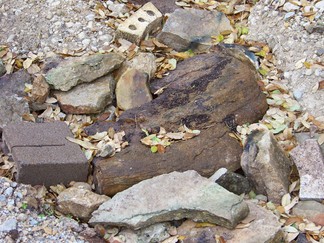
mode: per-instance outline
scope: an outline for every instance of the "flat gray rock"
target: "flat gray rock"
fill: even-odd
[[[120,67],[124,60],[123,57],[115,53],[110,53],[106,54],[99,54],[88,56],[76,57],[66,60],[62,62],[56,67],[48,71],[45,77],[47,82],[52,88],[56,90],[67,91],[78,84],[91,82],[102,76],[106,75],[112,71]]]
[[[253,183],[258,194],[262,194],[267,196],[269,200],[276,203],[280,203],[282,196],[288,192],[289,180],[288,180],[290,173],[291,162],[279,145],[273,135],[270,131],[254,131],[249,137],[241,158],[241,165],[245,174]]]
[[[290,155],[298,170],[300,177],[300,188],[299,195],[300,199],[305,200],[320,200],[324,199],[324,177],[323,179],[324,171],[324,158],[319,145],[316,139],[307,139],[305,142],[299,145],[290,152]]]
[[[93,114],[101,112],[104,108],[112,103],[114,97],[115,81],[112,75],[106,75],[90,83],[81,84],[66,92],[62,91],[56,91],[53,93],[56,97],[63,111],[67,113],[74,114]]]
[[[230,192],[206,178],[202,177],[195,171],[187,171],[182,173],[178,172],[174,172],[158,176],[141,182],[124,191],[118,193],[110,200],[104,203],[93,213],[89,223],[93,225],[98,224],[125,226],[135,229],[145,227],[160,222],[189,218],[196,221],[207,222],[220,225],[229,228],[233,228],[243,219],[248,215],[249,209],[246,203],[238,196]]]
[[[176,9],[169,17],[164,26],[161,32],[157,38],[163,43],[171,47],[177,51],[184,51],[188,49],[198,49],[206,45],[210,46],[212,41],[211,36],[215,36],[219,35],[222,31],[232,31],[232,26],[231,28],[230,22],[224,14],[220,12],[213,12],[205,10],[191,9]]]

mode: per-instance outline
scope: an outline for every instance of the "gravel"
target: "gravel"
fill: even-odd
[[[35,196],[35,189],[30,186],[16,183],[4,177],[0,177],[0,242],[6,242],[4,243],[15,242],[88,242],[79,234],[84,231],[89,231],[88,225],[80,224],[75,220],[65,217],[57,218],[54,216],[46,215],[39,210],[28,208],[26,203],[30,197]]]

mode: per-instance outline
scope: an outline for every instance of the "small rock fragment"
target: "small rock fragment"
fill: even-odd
[[[256,192],[267,196],[269,200],[275,203],[281,203],[281,197],[288,192],[289,181],[290,169],[291,163],[270,131],[254,131],[249,137],[244,149],[241,159],[241,164],[242,168],[249,180],[253,182]]]
[[[148,75],[141,71],[131,68],[125,71],[119,79],[116,86],[116,93],[117,105],[120,109],[125,110],[132,109],[130,108],[138,107],[152,100],[152,95],[148,86]]]
[[[78,57],[74,57],[69,59],[62,62],[56,67],[48,71],[45,77],[47,82],[54,89],[63,91],[67,91],[78,84],[91,82],[107,74],[120,67],[125,58],[115,53],[109,53],[107,54],[97,54],[89,56]]]
[[[299,9],[299,6],[296,5],[289,2],[286,2],[283,7],[283,11],[284,10],[288,12],[294,11]]]
[[[170,15],[165,24],[161,33],[157,36],[158,40],[167,45],[171,47],[177,51],[184,51],[188,49],[199,49],[205,46],[209,47],[212,43],[211,36],[217,36],[221,33],[225,31],[232,31],[232,28],[230,22],[224,14],[220,12],[213,12],[205,10],[191,9],[177,9]]]
[[[114,97],[115,80],[111,75],[107,75],[96,80],[90,83],[85,83],[77,86],[70,90],[66,92],[62,91],[55,91],[53,94],[57,99],[59,103],[62,110],[67,113],[74,114],[93,114],[101,112],[106,106],[110,105]]]
[[[17,220],[15,219],[8,219],[1,224],[0,225],[0,232],[8,232],[14,230],[18,229],[17,228]]]
[[[86,220],[90,218],[92,212],[97,209],[100,205],[110,199],[108,196],[96,194],[90,190],[83,188],[73,186],[65,190],[58,195],[57,200],[57,205],[58,203],[57,209],[61,212],[65,214],[70,214],[81,219]]]
[[[141,182],[124,191],[118,193],[110,200],[102,204],[97,210],[93,212],[92,217],[89,222],[93,225],[98,224],[125,226],[135,229],[139,229],[155,223],[186,218],[190,218],[199,221],[217,224],[230,228],[234,228],[240,220],[244,219],[249,211],[247,204],[238,196],[228,191],[206,178],[202,177],[195,171],[188,171],[183,173],[175,172],[158,176]]]
[[[129,67],[133,68],[146,73],[149,75],[149,79],[153,78],[155,74],[156,69],[157,69],[155,60],[156,58],[154,54],[150,53],[144,53],[142,52],[140,53],[132,59],[131,59],[129,63]]]
[[[40,103],[44,103],[46,100],[50,90],[50,88],[43,75],[40,75],[35,78],[33,82],[33,86],[31,94],[31,100],[34,102]]]
[[[299,173],[300,179],[300,188],[299,195],[300,199],[305,200],[320,200],[324,199],[324,177],[323,179],[324,171],[324,160],[323,155],[316,139],[307,139],[305,142],[299,145],[290,152],[290,155],[293,161],[296,165]]]
[[[299,216],[305,217],[311,221],[318,225],[324,226],[324,205],[318,202],[314,201],[299,201],[297,205],[293,208],[293,214]]]

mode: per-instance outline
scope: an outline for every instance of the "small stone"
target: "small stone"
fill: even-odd
[[[286,2],[283,7],[283,11],[284,10],[288,12],[294,11],[299,9],[299,6],[293,4],[289,2]]]
[[[262,130],[252,132],[249,136],[241,158],[241,165],[244,172],[248,179],[253,182],[256,192],[267,196],[269,201],[276,203],[281,203],[281,197],[288,192],[289,181],[288,180],[290,173],[291,162],[282,149],[271,132]]]
[[[10,186],[14,188],[16,188],[18,184],[17,182],[11,182]]]
[[[255,199],[257,199],[261,201],[267,202],[267,196],[260,194],[258,195],[256,195]]]
[[[316,139],[307,139],[305,142],[299,145],[290,152],[290,155],[298,170],[300,178],[300,188],[299,195],[300,199],[305,200],[320,200],[324,199],[324,181],[323,177],[324,171],[324,159],[319,145]]]
[[[10,187],[8,188],[4,191],[4,195],[8,196],[6,197],[11,197],[13,193],[13,189],[14,188]]]
[[[323,0],[318,2],[315,4],[315,7],[321,11],[324,11],[324,1]]]
[[[20,222],[23,222],[27,220],[28,216],[26,214],[22,213],[17,216],[17,220]]]
[[[285,14],[284,18],[285,20],[289,19],[295,15],[295,12],[289,12]]]
[[[294,90],[293,91],[293,95],[294,97],[297,101],[301,100],[302,96],[303,97],[304,92],[305,91],[296,89]]]
[[[1,59],[0,61],[0,77],[6,73],[6,69]]]
[[[79,189],[82,189],[86,190],[91,191],[91,187],[88,183],[82,182],[75,182],[72,186]]]
[[[149,79],[153,78],[155,74],[157,68],[156,65],[156,61],[155,63],[156,58],[154,54],[150,53],[145,53],[141,52],[136,56],[129,62],[129,67],[136,69],[140,71],[144,72],[149,75]]]
[[[293,211],[292,211],[294,215],[305,217],[311,221],[318,225],[324,226],[324,205],[318,202],[314,201],[299,201],[297,205],[293,208]]]
[[[40,103],[44,103],[46,100],[50,91],[50,88],[43,75],[40,75],[36,77],[33,82],[33,86],[31,94],[31,100],[34,102]]]
[[[17,228],[17,220],[15,219],[8,219],[1,224],[0,225],[0,232],[8,232],[12,230],[16,230]]]

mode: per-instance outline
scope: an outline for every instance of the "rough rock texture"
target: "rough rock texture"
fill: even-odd
[[[213,12],[205,10],[191,9],[177,9],[170,15],[165,24],[161,32],[157,35],[158,40],[167,45],[171,47],[177,51],[184,51],[188,49],[204,49],[204,46],[210,46],[212,41],[211,36],[215,36],[219,35],[222,31],[232,31],[232,26],[231,28],[230,22],[224,14],[220,12]]]
[[[50,88],[43,75],[40,75],[33,80],[33,86],[31,94],[31,99],[33,102],[40,103],[44,103],[46,100],[49,94],[50,90]]]
[[[46,80],[50,85],[54,89],[63,91],[67,91],[78,84],[91,82],[107,74],[120,67],[125,58],[117,54],[113,53],[109,53],[107,54],[97,54],[89,56],[78,57],[74,57],[69,59],[62,62],[56,67],[48,71],[46,75]]]
[[[92,134],[98,131],[105,131],[112,125],[116,131],[123,130],[130,145],[112,158],[104,159],[98,159],[94,162],[95,166],[94,176],[97,189],[99,193],[112,195],[133,185],[140,181],[150,178],[157,175],[174,171],[183,171],[191,169],[198,171],[202,176],[211,176],[218,168],[225,167],[233,171],[240,167],[240,158],[242,151],[241,145],[227,134],[236,127],[234,123],[241,124],[256,121],[261,118],[267,109],[266,101],[257,84],[259,77],[251,63],[243,56],[238,54],[236,59],[219,46],[213,53],[195,56],[180,63],[175,71],[171,72],[168,77],[152,82],[151,89],[153,93],[160,88],[165,87],[164,91],[159,97],[140,107],[126,111],[119,117],[119,121],[115,124],[107,122],[99,122],[86,129],[87,133]],[[144,135],[140,128],[145,128],[153,132],[158,130],[161,125],[168,131],[177,131],[180,124],[185,124],[188,128],[201,130],[201,134],[193,139],[172,144],[163,154],[152,154],[149,148],[139,142]]]
[[[138,229],[155,223],[186,218],[194,219],[196,221],[207,222],[221,225],[228,228],[234,228],[240,220],[244,219],[250,211],[247,205],[239,196],[229,192],[206,178],[202,177],[195,171],[188,171],[183,173],[175,172],[159,176],[143,181],[124,191],[117,194],[110,200],[104,203],[93,213],[89,223],[93,225],[100,223],[108,225],[126,226],[134,229]]]
[[[145,73],[136,69],[130,68],[125,71],[121,76],[118,81],[116,87],[116,95],[117,105],[120,109],[125,110],[132,109],[130,108],[138,107],[152,100],[152,95],[149,88],[148,83],[148,78],[149,76]]]
[[[291,163],[270,131],[255,131],[250,135],[246,144],[242,155],[241,164],[243,170],[248,178],[253,182],[256,192],[267,196],[269,200],[276,203],[280,203],[282,196],[288,192],[289,180],[286,179],[289,178]]]
[[[247,194],[253,189],[252,183],[245,177],[239,174],[229,171],[225,168],[221,168],[212,175],[209,179],[215,182],[229,191],[235,194],[240,195],[244,193]]]
[[[6,94],[16,94],[21,97],[25,97],[26,93],[24,93],[25,83],[31,84],[32,79],[31,75],[27,73],[28,72],[24,70],[20,70],[16,72],[11,74],[2,76],[0,79],[0,86],[1,94],[5,93]]]
[[[290,155],[298,170],[300,178],[300,188],[299,195],[300,199],[305,200],[320,200],[324,199],[324,177],[323,179],[324,171],[324,158],[319,145],[316,139],[307,139],[305,142],[299,145],[290,152]]]
[[[83,188],[78,184],[65,190],[58,195],[57,200],[57,210],[67,215],[69,214],[83,220],[87,220],[91,218],[91,213],[98,208],[101,204],[110,199],[110,198],[104,195],[99,195],[93,192],[87,188]]]
[[[154,6],[158,8],[160,12],[164,14],[168,13],[172,13],[175,9],[180,8],[175,4],[175,0],[162,0],[164,1],[158,0],[130,0],[130,2],[137,4],[143,5],[144,4],[148,2],[152,2],[154,5]]]
[[[304,132],[300,133],[295,133],[294,135],[296,139],[298,144],[302,144],[308,139],[317,139],[315,140],[319,139],[320,135],[321,134],[316,133],[312,134],[314,133],[307,132]],[[324,156],[324,143],[320,145],[321,151]]]
[[[106,75],[90,83],[85,83],[77,86],[70,90],[66,92],[62,91],[58,91],[52,92],[57,99],[62,110],[67,113],[78,114],[91,114],[98,113],[105,109],[112,102],[114,97],[115,81],[112,75]]]
[[[62,183],[67,184],[71,181],[86,181],[88,172],[88,163],[84,154],[78,145],[68,141],[65,137],[74,137],[65,122],[56,121],[51,123],[40,123],[22,122],[6,126],[3,130],[2,138],[13,158],[16,164],[17,170],[16,180],[19,182],[34,185],[42,185],[49,186]]]
[[[149,75],[149,79],[150,79],[155,76],[154,75],[157,68],[156,65],[156,61],[155,63],[156,58],[154,54],[150,53],[144,53],[142,52],[140,53],[128,62],[127,62],[126,66],[133,68],[146,73]]]
[[[293,214],[296,215],[300,216],[305,217],[311,221],[318,225],[324,226],[324,205],[321,203],[314,201],[300,201],[293,209]]]
[[[6,73],[6,69],[1,59],[0,61],[0,77]]]
[[[195,228],[195,225],[190,222],[186,222],[178,228],[178,235],[181,235],[185,236],[184,243],[214,242],[215,242],[215,235],[220,236],[228,243],[257,243],[284,242],[284,236],[279,222],[277,217],[271,212],[253,203],[254,202],[246,201],[250,209],[250,212],[246,219],[244,219],[242,223],[251,223],[247,227],[237,228],[233,230],[229,230],[225,228],[217,226],[215,227],[211,227]]]

